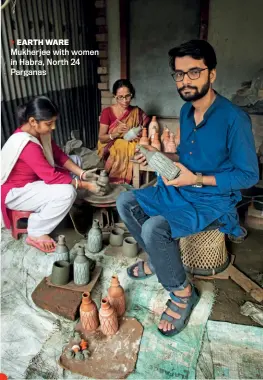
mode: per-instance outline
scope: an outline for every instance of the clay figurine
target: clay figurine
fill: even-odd
[[[145,156],[148,164],[151,167],[160,174],[169,180],[175,179],[179,176],[181,171],[180,170],[173,162],[173,161],[160,152],[151,152],[139,145],[137,145],[137,149]]]
[[[118,276],[114,275],[116,276],[112,276],[111,283],[111,285],[108,290],[108,299],[110,304],[115,310],[117,314],[117,316],[122,316],[125,312],[125,295],[124,290],[120,285],[120,283],[118,279]]]
[[[82,351],[82,355],[83,354],[85,359],[89,358],[90,354],[89,350],[86,349]]]
[[[74,283],[77,285],[85,285],[89,283],[90,281],[90,263],[88,259],[85,255],[85,252],[83,247],[79,247],[77,253],[73,266],[74,270]]]
[[[54,261],[58,261],[62,260],[69,261],[69,250],[67,246],[66,245],[65,236],[63,235],[59,235],[58,237],[58,241],[56,247],[54,255]]]
[[[88,347],[88,342],[83,339],[82,338],[80,345],[82,351],[87,349]]]
[[[142,133],[142,137],[140,139],[139,144],[142,145],[149,145],[149,140],[147,136],[147,128],[143,128]]]
[[[73,345],[71,349],[73,351],[74,351],[75,354],[80,351],[80,346],[78,345]]]
[[[66,356],[69,360],[70,359],[74,358],[75,354],[75,352],[71,349],[72,350],[68,350],[66,353]]]
[[[94,331],[98,328],[99,324],[98,310],[96,305],[91,298],[89,291],[82,294],[82,302],[80,308],[80,318],[83,329],[89,331]]]
[[[137,138],[139,135],[142,129],[142,126],[137,126],[139,127],[134,127],[129,130],[123,137],[123,139],[127,141],[131,141]]]
[[[152,116],[152,119],[149,125],[148,130],[148,135],[150,139],[154,133],[154,129],[158,134],[160,129],[159,126],[159,125],[157,121],[156,116]]]
[[[89,232],[88,235],[88,241],[87,245],[88,251],[92,253],[96,253],[100,252],[103,246],[103,240],[102,242],[103,236],[102,238],[102,233],[101,229],[99,225],[99,221],[96,219],[94,219],[93,222],[92,227]]]
[[[151,145],[155,148],[159,150],[160,152],[161,148],[161,144],[159,140],[159,137],[158,132],[155,132],[153,140]]]
[[[75,360],[84,360],[85,358],[82,352],[77,352],[75,355]]]
[[[103,298],[101,302],[101,308],[99,312],[99,318],[101,326],[101,329],[102,333],[108,336],[113,335],[118,331],[118,323],[117,314],[113,307],[110,304],[107,298]]]

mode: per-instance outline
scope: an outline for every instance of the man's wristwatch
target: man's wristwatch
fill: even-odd
[[[196,173],[197,178],[196,179],[196,184],[192,186],[194,187],[198,187],[199,188],[203,187],[203,177],[202,173]]]

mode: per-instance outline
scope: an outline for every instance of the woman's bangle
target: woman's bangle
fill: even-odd
[[[110,132],[109,136],[111,140],[115,140],[114,139],[111,134]]]
[[[75,178],[75,185],[76,191],[78,188],[78,186],[79,182],[77,178]]]
[[[82,170],[81,175],[80,173],[79,179],[82,180],[82,178],[83,174],[87,171],[86,170]]]

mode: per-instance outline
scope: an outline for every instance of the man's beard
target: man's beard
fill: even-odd
[[[210,79],[208,79],[207,83],[204,84],[200,91],[199,91],[197,87],[193,86],[185,86],[179,89],[177,89],[180,96],[183,100],[187,102],[192,101],[196,101],[204,97],[208,92],[210,88]],[[191,94],[183,95],[182,92],[185,89],[194,89],[196,90],[195,93]]]

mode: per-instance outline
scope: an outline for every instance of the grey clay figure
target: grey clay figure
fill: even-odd
[[[69,250],[67,246],[66,245],[65,236],[63,235],[59,235],[58,240],[58,244],[57,242],[56,249],[54,255],[54,261],[61,261],[59,260],[69,261]]]
[[[99,222],[96,218],[95,220],[94,218],[92,227],[90,230],[88,234],[88,240],[87,247],[89,252],[93,253],[97,253],[101,251],[103,245],[102,238],[102,232],[100,227],[99,226]]]
[[[88,259],[85,255],[85,252],[83,247],[79,247],[77,253],[73,266],[74,268],[74,283],[77,285],[85,285],[89,283],[90,281],[90,263]]]

